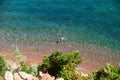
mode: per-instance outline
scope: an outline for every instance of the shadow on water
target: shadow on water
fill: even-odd
[[[118,8],[120,8],[120,0],[114,0],[115,4],[116,3]]]
[[[119,3],[120,3],[120,0],[114,0]]]
[[[84,9],[87,11],[93,11],[95,9],[93,7],[89,6],[88,6]]]
[[[0,0],[0,6],[2,6],[5,2],[7,0]]]

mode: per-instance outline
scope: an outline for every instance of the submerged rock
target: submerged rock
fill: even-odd
[[[64,37],[62,37],[55,42],[57,43],[61,43],[64,39]]]

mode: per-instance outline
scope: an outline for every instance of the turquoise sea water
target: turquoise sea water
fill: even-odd
[[[15,43],[17,44],[21,44],[25,45],[24,42],[29,44],[37,42],[54,42],[61,37],[65,37],[65,42],[70,42],[92,44],[103,47],[111,48],[109,49],[120,51],[120,1],[118,0],[67,0],[0,0],[0,44],[3,45],[7,44],[10,46]]]

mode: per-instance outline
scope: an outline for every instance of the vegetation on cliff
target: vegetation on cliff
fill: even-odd
[[[50,56],[45,57],[43,61],[43,64],[38,67],[38,70],[43,72],[46,73],[47,72],[51,75],[57,77],[61,77],[65,79],[66,80],[70,80],[73,79],[71,80],[79,79],[79,78],[78,74],[75,73],[75,69],[80,62],[81,62],[80,53],[77,51],[70,53],[66,55],[65,56],[62,52],[58,51],[54,53]]]
[[[5,72],[7,69],[7,64],[5,56],[4,56],[0,54],[0,76],[2,76],[3,77],[5,73]]]
[[[10,71],[13,73],[20,71],[23,71],[33,75],[33,76],[37,76],[40,70],[41,71],[44,73],[48,73],[52,76],[58,77],[59,78],[61,77],[65,79],[66,80],[120,80],[120,66],[118,67],[116,67],[110,64],[108,64],[100,69],[99,71],[95,72],[93,72],[86,75],[88,76],[83,76],[81,72],[75,72],[75,69],[80,62],[81,64],[81,59],[79,51],[75,51],[71,53],[67,54],[63,54],[62,52],[58,51],[54,52],[53,54],[49,56],[45,56],[43,60],[43,63],[38,65],[36,64],[32,64],[29,66],[26,65],[26,60],[24,56],[22,55],[17,47],[15,47],[14,54],[13,53],[14,61],[18,66],[17,68],[12,69],[12,65],[10,65],[9,60],[8,62],[6,58],[4,58],[6,57],[0,54],[0,76],[4,77],[5,71],[9,70]]]
[[[110,64],[105,65],[107,66],[101,68],[99,71],[95,72],[92,73],[93,80],[120,80],[120,65],[119,68],[117,68],[114,66]]]

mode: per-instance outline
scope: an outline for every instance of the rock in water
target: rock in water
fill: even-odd
[[[57,43],[61,43],[64,39],[64,37],[62,37],[55,42]]]
[[[5,80],[13,80],[13,75],[10,71],[6,71],[5,74]]]

